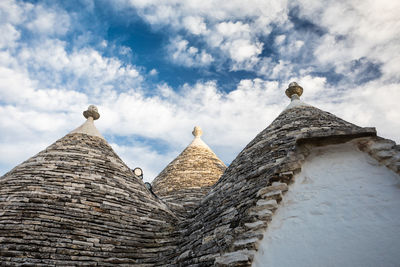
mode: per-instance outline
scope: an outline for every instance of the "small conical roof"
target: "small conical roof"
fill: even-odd
[[[167,194],[170,192],[186,189],[208,187],[212,186],[219,178],[225,170],[226,166],[215,154],[205,142],[201,139],[202,131],[200,127],[196,126],[193,131],[194,138],[192,142],[185,148],[181,154],[170,163],[167,166],[153,181],[153,190],[156,194],[161,195]]]
[[[170,232],[176,219],[167,206],[154,196],[143,183],[118,156],[100,134],[94,125],[93,120],[98,118],[96,107],[90,107],[84,114],[87,120],[83,125],[57,141],[41,152],[16,167],[0,178],[0,244],[1,250],[0,261],[33,265],[91,265],[128,264],[157,265],[162,256],[173,252],[171,246],[173,239]]]

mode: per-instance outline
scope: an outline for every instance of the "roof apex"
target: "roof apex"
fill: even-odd
[[[83,112],[84,117],[87,119],[83,124],[74,130],[70,132],[70,134],[75,133],[80,133],[98,137],[105,140],[104,138],[95,126],[94,124],[94,120],[100,119],[100,115],[96,106],[92,105],[90,105],[87,110]]]
[[[291,103],[285,108],[283,112],[292,108],[308,106],[311,106],[301,100],[300,101],[300,97],[303,93],[303,87],[302,87],[296,82],[291,82],[288,87],[285,91],[286,95],[291,99]]]
[[[303,88],[295,82],[291,82],[285,92],[288,97],[292,99],[293,99],[292,96],[297,95],[298,99],[303,93]]]
[[[193,131],[192,132],[193,136],[198,137],[202,136],[203,132],[202,130],[199,126],[195,126]]]
[[[203,133],[202,129],[198,126],[195,126],[193,131],[192,132],[192,133],[194,137],[193,141],[187,146],[190,147],[194,147],[192,146],[202,147],[207,149],[211,151],[212,151],[210,147],[201,139],[201,137]]]

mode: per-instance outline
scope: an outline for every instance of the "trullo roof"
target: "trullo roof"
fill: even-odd
[[[41,152],[16,167],[0,178],[0,261],[15,265],[24,264],[39,265],[66,265],[71,266],[125,264],[158,265],[161,257],[167,257],[173,246],[174,239],[172,233],[175,217],[168,208],[148,191],[142,181],[134,175],[103,138],[92,122],[100,116],[93,105],[84,113],[87,120],[83,125],[57,141]]]
[[[201,139],[202,131],[200,127],[196,126],[193,131],[194,139],[172,162],[168,164],[160,174],[153,180],[153,189],[156,194],[161,196],[169,194],[176,191],[195,188],[208,188],[214,184],[215,184],[226,168],[225,164],[220,160],[205,142]]]
[[[294,175],[300,172],[303,163],[309,152],[307,147],[315,145],[321,145],[346,142],[352,139],[362,149],[396,172],[400,174],[400,160],[394,156],[399,154],[399,147],[392,141],[377,137],[375,128],[363,128],[343,120],[330,113],[321,110],[305,103],[299,98],[303,90],[297,83],[292,83],[285,93],[293,100],[284,111],[265,129],[258,134],[239,154],[233,161],[218,181],[205,196],[201,199],[200,203],[186,219],[181,226],[182,235],[181,242],[178,246],[180,250],[174,262],[178,266],[251,266],[264,232],[267,228]]]
[[[217,181],[225,170],[226,166],[215,154],[205,142],[201,139],[202,131],[200,127],[196,126],[193,131],[194,139],[183,151],[180,155],[171,162],[167,166],[153,181],[153,190],[168,206],[180,219],[184,219],[199,204],[201,199],[207,194],[210,189]]]

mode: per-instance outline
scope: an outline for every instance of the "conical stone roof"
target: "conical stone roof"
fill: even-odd
[[[103,138],[93,124],[93,120],[98,118],[96,109],[92,106],[86,113],[87,120],[83,125],[57,141],[41,152],[16,167],[0,178],[0,263],[15,265],[21,264],[42,265],[92,265],[128,264],[157,265],[161,259],[174,251],[172,231],[175,217],[163,203],[151,194],[140,179],[134,175]]]
[[[204,197],[182,225],[182,243],[178,247],[180,256],[173,262],[179,266],[189,266],[193,264],[201,266],[251,266],[260,241],[282,197],[283,192],[288,191],[288,185],[295,174],[299,172],[304,161],[308,154],[307,147],[313,145],[321,145],[344,142],[355,139],[365,142],[375,142],[376,132],[374,128],[362,128],[303,102],[299,98],[303,89],[293,82],[289,87],[286,93],[292,100],[286,109],[265,129],[256,136],[240,153],[233,161],[218,181]]]
[[[194,138],[192,142],[185,148],[181,154],[170,163],[167,166],[153,181],[153,191],[160,196],[164,196],[177,191],[181,191],[186,189],[199,188],[208,188],[217,182],[219,178],[225,170],[226,166],[215,154],[201,138],[202,130],[196,126],[193,131]]]

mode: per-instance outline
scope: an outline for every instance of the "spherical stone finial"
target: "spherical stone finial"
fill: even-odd
[[[87,119],[90,117],[94,118],[92,119],[95,120],[96,120],[100,118],[100,113],[99,115],[98,110],[96,106],[92,105],[90,105],[87,110],[83,112],[84,117]]]
[[[291,98],[292,98],[292,96],[296,94],[299,98],[301,96],[303,92],[303,88],[300,86],[295,82],[291,82],[285,92],[288,97]]]
[[[203,133],[202,129],[198,126],[195,126],[193,132],[192,130],[192,134],[196,137],[200,137]]]

